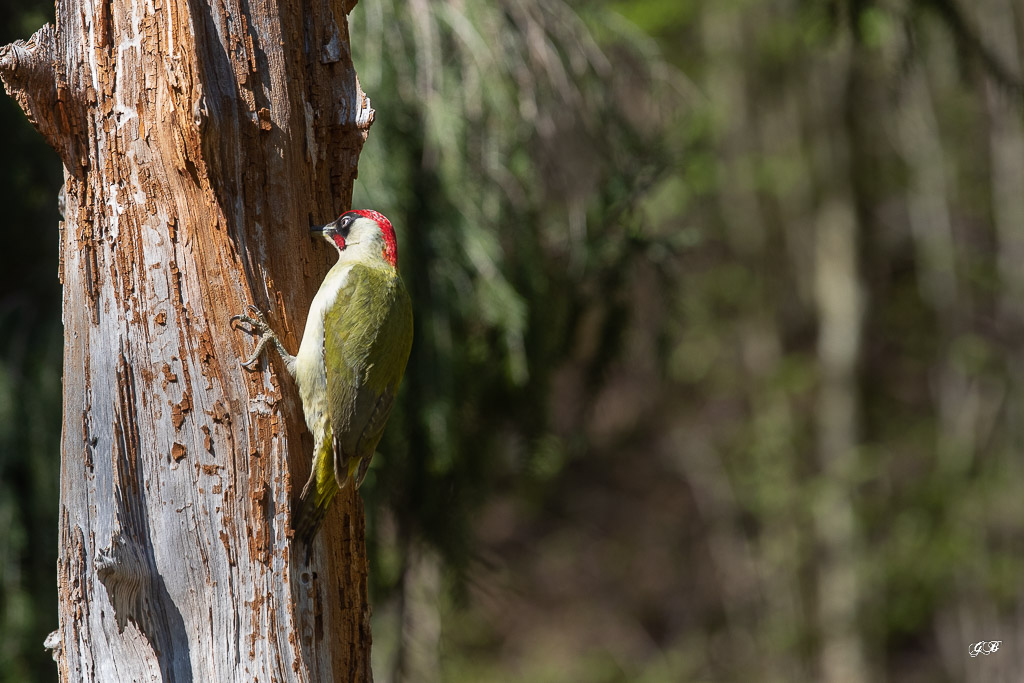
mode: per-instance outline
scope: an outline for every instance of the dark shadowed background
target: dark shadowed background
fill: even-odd
[[[417,307],[416,341],[402,395],[363,491],[370,527],[376,681],[835,681],[1019,681],[1024,674],[1024,100],[1024,7],[1013,0],[567,0],[361,0],[351,16],[352,53],[378,116],[361,159],[355,205],[382,210],[398,227],[403,273]],[[8,97],[0,101],[0,683],[57,679],[42,640],[54,629],[62,335],[57,244],[59,162]],[[35,0],[0,2],[0,43],[27,37],[54,14],[52,4]],[[972,643],[1001,639],[999,650],[971,658]]]

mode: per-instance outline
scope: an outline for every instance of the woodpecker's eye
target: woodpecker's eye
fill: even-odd
[[[347,236],[354,218],[354,217],[346,215],[341,217],[337,224],[335,229],[339,234]]]

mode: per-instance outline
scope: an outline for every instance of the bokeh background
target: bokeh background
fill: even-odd
[[[401,399],[364,490],[370,526],[375,679],[387,681],[647,681],[1020,681],[1024,666],[1024,5],[1007,0],[361,0],[351,16],[353,58],[378,115],[361,160],[355,204],[381,209],[399,225],[404,275],[417,307],[416,342]],[[56,233],[60,164],[9,98],[0,98],[0,623],[0,683],[57,679],[42,640],[54,626],[61,336]],[[27,37],[54,13],[43,0],[7,0],[0,5],[0,43]],[[980,640],[1002,640],[998,653],[971,658],[968,648]]]

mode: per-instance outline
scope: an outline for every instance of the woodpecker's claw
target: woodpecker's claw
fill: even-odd
[[[258,362],[260,354],[264,345],[261,338],[261,343],[257,345],[257,347],[253,354],[247,360],[240,362],[240,366],[249,369],[255,369],[254,365]]]
[[[239,365],[248,369],[258,362],[259,357],[266,345],[271,341],[276,341],[276,336],[267,322],[264,314],[255,306],[250,304],[246,307],[253,316],[239,314],[231,317],[229,321],[233,328],[236,321],[249,325],[251,329],[246,331],[252,334],[260,334],[261,338],[251,356]]]
[[[265,315],[255,306],[250,304],[246,307],[253,316],[238,314],[231,317],[229,322],[234,326],[235,321],[239,321],[248,324],[254,329],[249,332],[263,334],[271,330],[266,320]]]

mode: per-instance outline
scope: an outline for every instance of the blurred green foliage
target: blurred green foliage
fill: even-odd
[[[416,339],[400,408],[381,450],[387,454],[364,490],[372,501],[388,503],[401,539],[423,538],[441,550],[450,569],[465,569],[474,513],[501,481],[548,479],[559,471],[566,445],[550,432],[547,399],[552,373],[571,351],[571,319],[616,277],[615,265],[635,255],[627,225],[615,225],[641,194],[640,186],[668,170],[664,142],[626,119],[628,107],[620,100],[630,87],[649,87],[649,92],[636,93],[636,105],[664,117],[664,104],[655,96],[668,88],[642,61],[627,70],[616,70],[581,18],[567,6],[530,3],[407,6],[403,3],[368,3],[351,16],[357,70],[378,114],[361,159],[354,203],[384,208],[399,226],[404,275],[417,306]],[[379,590],[395,586],[401,576],[375,572]],[[603,334],[614,338],[618,327],[606,324]]]

